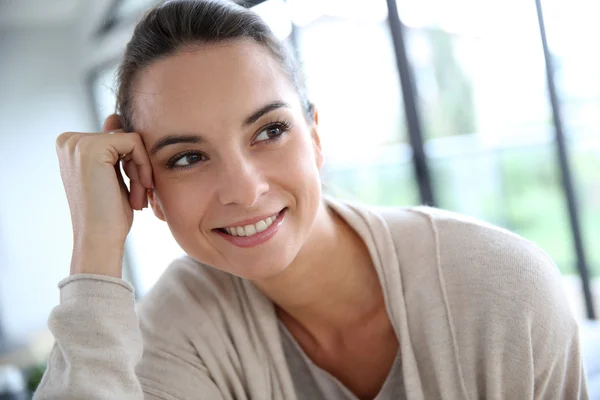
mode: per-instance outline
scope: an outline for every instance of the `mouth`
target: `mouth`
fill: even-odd
[[[277,213],[264,219],[251,223],[235,226],[225,227],[221,228],[217,228],[217,231],[235,237],[250,237],[262,232],[268,229],[287,208],[285,208]]]
[[[283,222],[284,217],[287,211],[287,207],[273,215],[257,221],[253,221],[253,223],[247,223],[242,225],[225,227],[214,229],[217,234],[229,242],[239,247],[254,247],[267,241],[276,234]]]

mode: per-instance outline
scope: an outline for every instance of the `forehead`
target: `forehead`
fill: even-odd
[[[196,129],[209,130],[213,128],[223,129],[223,124],[239,124],[246,116],[267,103],[276,100],[283,100],[294,105],[298,103],[296,91],[280,65],[265,47],[250,40],[243,40],[196,46],[186,48],[173,55],[152,64],[141,73],[133,92],[135,121],[136,129],[142,132],[157,133],[167,131]]]

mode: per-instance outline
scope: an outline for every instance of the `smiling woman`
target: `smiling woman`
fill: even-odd
[[[204,0],[171,0],[149,11],[138,25],[120,66],[117,114],[107,117],[103,133],[64,133],[56,140],[61,172],[71,208],[75,241],[70,276],[60,283],[61,303],[50,316],[49,325],[57,341],[35,399],[374,399],[495,398],[518,399],[586,399],[586,391],[576,324],[561,294],[560,275],[545,253],[519,236],[465,217],[426,207],[379,210],[322,197],[320,173],[323,163],[317,112],[304,95],[301,75],[285,49],[255,13],[230,3]],[[131,286],[121,279],[121,257],[135,211],[149,205],[158,219],[164,221],[187,256],[174,261],[136,310]],[[128,191],[118,168],[119,162],[132,182]]]

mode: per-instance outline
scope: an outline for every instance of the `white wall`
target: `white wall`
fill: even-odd
[[[62,186],[55,150],[55,138],[63,131],[86,131],[92,129],[94,123],[90,110],[85,84],[85,72],[81,67],[76,26],[50,28],[13,28],[0,30],[0,278],[0,323],[8,340],[16,344],[26,341],[34,332],[44,329],[49,312],[58,302],[58,291],[56,284],[69,273],[72,238],[69,210]]]

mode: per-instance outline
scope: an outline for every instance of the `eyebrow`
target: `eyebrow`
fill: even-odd
[[[153,146],[150,151],[150,155],[154,155],[161,149],[170,145],[182,143],[201,143],[207,141],[204,137],[197,135],[169,135],[163,138],[162,138],[156,142]]]
[[[275,101],[264,106],[259,109],[253,113],[244,120],[244,126],[250,125],[254,123],[264,115],[277,109],[282,108],[290,108],[290,105],[288,103],[281,101]]]
[[[194,144],[206,142],[205,137],[198,135],[188,134],[186,135],[169,135],[158,140],[152,147],[150,151],[150,155],[154,155],[163,148],[171,145],[183,143],[189,143]],[[291,108],[288,103],[281,101],[275,101],[262,107],[247,117],[243,122],[243,126],[247,126],[254,123],[266,114],[280,108]]]

